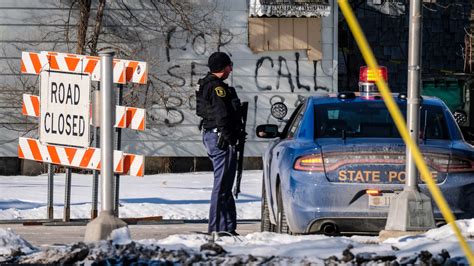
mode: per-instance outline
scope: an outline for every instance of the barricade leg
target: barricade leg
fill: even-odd
[[[48,164],[48,191],[47,210],[47,216],[49,220],[53,220],[54,218],[54,198],[53,200],[54,192],[54,170],[55,168],[53,164]]]
[[[65,193],[64,208],[64,212],[63,221],[65,222],[69,222],[70,220],[70,209],[71,189],[71,183],[72,169],[70,168],[66,168],[65,179]]]

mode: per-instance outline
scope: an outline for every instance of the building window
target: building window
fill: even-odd
[[[308,60],[322,60],[321,43],[322,16],[328,16],[330,11],[328,0],[250,0],[248,32],[249,32],[249,47],[254,52],[273,51],[296,50],[307,50]]]

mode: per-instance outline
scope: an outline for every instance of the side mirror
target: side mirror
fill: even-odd
[[[271,115],[277,119],[282,119],[286,116],[288,109],[286,105],[282,102],[276,102],[278,103],[274,103],[271,107]]]
[[[273,124],[265,124],[257,126],[256,131],[256,136],[262,138],[275,138],[279,136],[280,135],[278,131],[278,126]]]
[[[466,142],[471,143],[469,144],[474,144],[474,127],[466,127],[460,126],[461,131]]]

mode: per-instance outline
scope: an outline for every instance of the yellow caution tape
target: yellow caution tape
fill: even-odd
[[[411,139],[404,119],[401,112],[393,98],[387,84],[381,76],[377,74],[376,82],[377,86],[402,138],[412,154],[416,165],[420,173],[428,187],[432,196],[447,223],[451,225],[462,249],[466,255],[468,261],[470,265],[474,265],[474,256],[470,248],[455,221],[455,218],[439,188],[434,181],[419,149],[416,143]],[[363,57],[369,67],[373,69],[378,69],[378,65],[372,51],[350,6],[346,0],[338,0],[338,4],[361,51]]]

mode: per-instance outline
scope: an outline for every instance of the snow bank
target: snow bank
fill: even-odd
[[[15,256],[25,254],[31,253],[36,250],[32,245],[22,238],[15,233],[9,228],[3,229],[5,228],[0,228],[0,256],[5,257]]]

